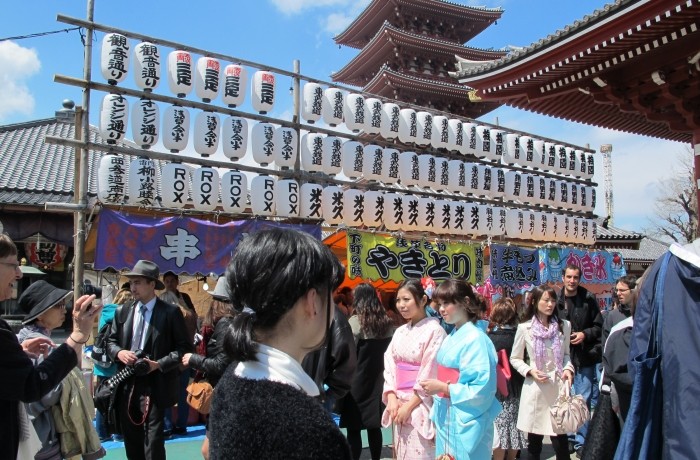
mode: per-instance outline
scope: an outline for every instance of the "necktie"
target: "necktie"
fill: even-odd
[[[137,322],[136,332],[132,338],[131,351],[135,351],[140,349],[142,338],[145,328],[146,320],[145,322],[145,317],[147,309],[145,305],[142,304],[140,307],[140,314],[137,320],[141,322]]]

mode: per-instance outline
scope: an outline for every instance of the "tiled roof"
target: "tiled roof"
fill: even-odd
[[[670,244],[661,242],[648,237],[643,237],[640,243],[638,250],[626,249],[616,249],[616,251],[620,253],[626,262],[637,261],[642,261],[651,262],[656,260],[668,250]]]
[[[642,234],[610,226],[608,228],[604,228],[602,224],[603,219],[597,219],[596,224],[597,222],[596,229],[597,229],[596,236],[597,241],[603,240],[607,241],[614,240],[641,240],[644,236]]]

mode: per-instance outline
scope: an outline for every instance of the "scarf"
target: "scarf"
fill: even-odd
[[[546,341],[550,340],[558,375],[561,375],[563,368],[563,359],[561,347],[561,340],[559,340],[559,332],[558,323],[552,319],[550,319],[549,325],[546,329],[536,316],[533,316],[531,323],[531,335],[533,342],[535,353],[535,358],[536,368],[539,370],[544,370],[547,357],[547,348]]]

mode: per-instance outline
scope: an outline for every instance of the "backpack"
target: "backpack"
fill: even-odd
[[[109,356],[107,352],[107,342],[112,330],[112,321],[106,323],[101,327],[96,335],[91,355],[91,358],[94,364],[103,368],[108,368],[113,365],[113,361]]]

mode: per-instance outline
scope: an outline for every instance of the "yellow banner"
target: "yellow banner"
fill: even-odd
[[[392,236],[347,230],[347,269],[349,278],[353,279],[358,278],[372,280],[389,280],[400,282],[407,278],[419,278],[428,276],[436,280],[442,280],[452,278],[460,278],[475,284],[483,282],[483,249],[477,244],[412,239],[399,236]]]

